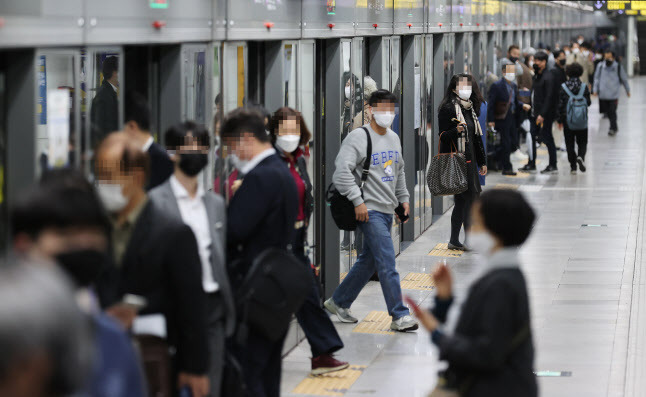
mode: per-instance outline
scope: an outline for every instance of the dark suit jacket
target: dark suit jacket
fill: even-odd
[[[550,70],[546,69],[541,73],[536,73],[534,77],[532,89],[533,93],[532,113],[535,117],[542,116],[549,120],[554,118],[553,112],[558,104],[557,99],[557,88],[555,85],[555,76]]]
[[[114,263],[105,270],[97,284],[97,289],[102,307],[108,307],[122,300],[123,295],[128,293],[145,297],[148,305],[139,314],[162,313],[166,319],[168,343],[176,348],[175,362],[179,371],[195,374],[206,374],[209,360],[206,327],[206,295],[202,288],[201,265],[196,241],[191,229],[181,221],[166,214],[152,202],[148,202],[140,214],[123,258],[121,266],[117,267]]]
[[[104,80],[96,95],[92,100],[91,113],[91,118],[93,133],[92,145],[95,147],[109,133],[119,130],[119,113],[118,96],[114,89],[108,81]]]
[[[488,95],[488,107],[487,121],[489,122],[502,121],[495,119],[495,111],[496,103],[502,102],[506,103],[509,102],[510,98],[507,81],[502,77],[500,80],[491,85]],[[511,104],[505,120],[517,120],[519,114],[521,113],[523,104],[519,99],[517,83],[511,83],[515,94],[515,112],[512,116],[511,109]]]
[[[235,310],[232,292],[226,269],[225,255],[226,243],[226,210],[224,200],[221,195],[217,195],[210,191],[206,191],[203,198],[208,218],[212,243],[211,248],[211,266],[215,280],[219,285],[225,308],[215,308],[222,311],[225,322],[226,333],[228,337],[233,333],[235,325]],[[165,214],[174,216],[178,219],[182,220],[180,210],[169,179],[165,183],[154,189],[149,194],[151,199]]]
[[[277,155],[272,155],[261,162],[246,175],[240,187],[231,200],[228,209],[228,220],[227,239],[229,258],[229,269],[234,286],[239,287],[242,280],[247,273],[255,257],[268,248],[285,248],[293,242],[294,227],[299,207],[297,189],[293,178],[284,161]]]
[[[162,146],[155,142],[154,141],[148,150],[150,161],[150,172],[148,184],[145,190],[149,191],[167,181],[174,171],[174,164],[170,159],[166,151]]]

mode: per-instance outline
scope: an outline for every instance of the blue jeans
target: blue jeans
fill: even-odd
[[[363,249],[356,262],[342,283],[335,291],[332,297],[335,303],[341,308],[349,308],[376,270],[378,274],[389,314],[395,320],[409,314],[409,310],[403,305],[400,278],[396,268],[395,254],[391,236],[391,230],[393,215],[369,210],[369,222],[357,224],[364,236]]]

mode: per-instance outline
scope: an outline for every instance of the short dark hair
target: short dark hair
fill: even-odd
[[[106,58],[103,62],[102,66],[102,70],[103,78],[107,80],[108,79],[112,78],[113,73],[118,71],[118,58],[115,56],[111,56]]]
[[[239,138],[245,133],[251,133],[259,142],[270,143],[270,138],[266,131],[263,116],[257,111],[244,108],[237,108],[226,115],[223,121],[220,132],[222,139],[232,139]]]
[[[254,110],[261,114],[264,120],[265,118],[269,121],[270,120],[272,116],[270,112],[262,105],[257,103],[252,103],[247,106],[248,109]]]
[[[591,47],[591,46],[590,42],[586,41],[584,41],[584,42],[580,44],[580,47],[588,49],[592,48]]]
[[[583,68],[580,64],[576,62],[566,66],[565,70],[566,76],[571,77],[569,78],[574,78],[582,76],[583,72]]]
[[[508,49],[508,53],[509,53],[513,50],[515,49],[520,50],[519,46],[514,44],[510,45]]]
[[[564,54],[564,51],[561,49],[555,51],[554,50],[553,55],[555,59],[559,57],[562,54]]]
[[[543,61],[547,61],[549,57],[547,53],[543,51],[538,51],[534,56],[534,60]]]
[[[189,133],[195,138],[196,138],[200,146],[210,147],[209,133],[205,126],[196,123],[192,121],[186,121],[170,127],[165,133],[165,144],[168,149],[175,150],[179,147],[185,145],[185,139]]]
[[[608,53],[612,54],[613,58],[616,58],[616,55],[614,51],[610,49],[606,49],[603,53],[604,53],[604,55]]]
[[[525,242],[532,230],[536,216],[534,211],[522,194],[516,191],[507,189],[492,189],[484,192],[478,200],[480,213],[483,219],[486,228],[494,235],[500,239],[505,247],[516,246],[520,246]]]
[[[125,115],[124,122],[135,121],[142,131],[150,131],[151,111],[148,102],[144,96],[137,92],[133,91],[127,91],[125,98]]]
[[[312,135],[305,123],[305,121],[301,113],[294,109],[287,107],[282,107],[277,110],[271,118],[267,127],[270,134],[272,143],[275,143],[281,121],[291,118],[295,119],[299,126],[301,137],[299,145],[304,145],[308,144],[312,136]]]
[[[396,96],[391,92],[387,90],[383,89],[379,89],[372,93],[369,99],[368,104],[373,107],[379,103],[391,103],[396,104],[397,100]]]
[[[103,232],[107,239],[111,229],[111,223],[94,188],[79,170],[68,168],[47,171],[42,177],[40,182],[24,195],[22,199],[16,202],[11,212],[11,228],[14,236],[20,233],[25,233],[35,239],[44,230],[48,228],[61,228],[82,227],[95,228]]]

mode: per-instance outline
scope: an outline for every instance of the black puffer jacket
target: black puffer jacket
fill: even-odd
[[[558,115],[557,121],[562,124],[565,124],[567,117],[567,105],[569,98],[568,94],[565,91],[562,86],[559,87],[558,104]],[[577,95],[580,89],[582,82],[578,77],[576,78],[571,78],[565,82],[566,85],[571,92],[575,95]],[[589,107],[591,104],[590,92],[587,86],[585,87],[584,96]]]

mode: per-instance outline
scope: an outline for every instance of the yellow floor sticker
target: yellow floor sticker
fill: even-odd
[[[510,175],[504,175],[505,178],[529,178],[531,173],[521,172],[520,171],[516,173],[518,174],[514,176]]]
[[[457,250],[449,250],[448,248],[448,244],[446,243],[441,243],[436,245],[433,249],[428,255],[429,256],[448,257],[459,257],[462,255],[463,251]]]
[[[494,189],[504,189],[517,190],[519,187],[519,185],[515,184],[509,184],[499,183],[494,186]]]
[[[348,272],[344,272],[340,274],[340,282],[342,282],[348,274]]]
[[[422,273],[409,273],[405,278],[401,280],[401,288],[404,289],[422,290],[429,291],[434,289],[434,282],[430,274]]]
[[[389,335],[393,335],[396,333],[390,329],[390,327],[392,320],[391,316],[387,312],[377,311],[371,311],[353,330],[353,332],[362,333],[376,334]]]
[[[292,392],[294,394],[300,394],[322,396],[344,396],[348,389],[352,386],[365,370],[366,366],[353,365],[344,370],[316,376],[310,375],[301,382]]]

